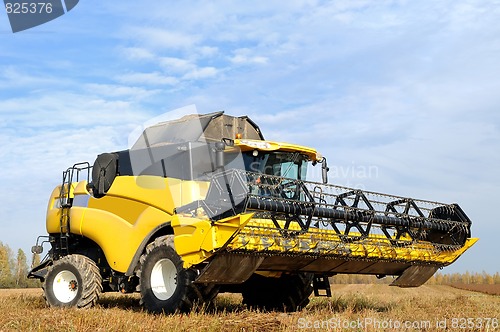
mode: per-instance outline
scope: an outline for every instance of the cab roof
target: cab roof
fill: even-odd
[[[283,142],[267,141],[263,140],[241,139],[234,140],[234,145],[238,147],[242,151],[250,151],[254,150],[265,151],[274,151],[297,152],[306,155],[313,161],[320,161],[322,158],[321,154],[318,153],[316,149],[304,146],[288,143]]]

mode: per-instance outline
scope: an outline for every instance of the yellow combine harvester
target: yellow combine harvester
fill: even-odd
[[[63,173],[63,183],[53,191],[48,204],[46,226],[49,235],[39,238],[32,252],[41,254],[44,242],[50,242],[51,249],[40,265],[32,269],[28,276],[42,280],[46,302],[52,306],[90,307],[95,304],[101,292],[140,292],[143,305],[151,312],[187,312],[196,304],[210,301],[220,292],[239,292],[248,306],[268,310],[294,311],[307,306],[310,294],[331,296],[328,277],[341,273],[398,276],[391,285],[410,287],[422,285],[439,268],[450,264],[478,240],[470,236],[471,221],[458,205],[426,201],[352,189],[328,184],[326,159],[314,149],[291,144],[266,141],[257,125],[247,117],[233,117],[220,113],[193,115],[147,128],[130,150],[100,154],[92,167],[88,163],[76,164]],[[307,181],[306,174],[313,166],[319,167],[323,178],[322,183]]]

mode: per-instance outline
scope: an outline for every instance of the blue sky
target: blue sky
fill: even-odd
[[[86,0],[58,19],[26,31],[12,34],[5,11],[0,10],[0,182],[0,240],[14,249],[29,250],[37,235],[45,233],[45,206],[52,188],[60,182],[62,170],[79,161],[93,161],[99,153],[127,148],[128,135],[137,126],[155,116],[186,105],[195,104],[201,113],[223,110],[232,115],[248,115],[259,124],[266,138],[314,146],[324,154],[335,171],[329,182],[399,195],[460,204],[473,221],[473,235],[481,238],[480,242],[455,263],[443,271],[499,271],[500,229],[496,209],[499,203],[500,173],[500,1],[280,1],[251,2],[221,1],[186,1],[182,2],[130,1],[110,2]]]

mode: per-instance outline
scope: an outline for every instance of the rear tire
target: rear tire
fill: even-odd
[[[99,270],[94,261],[83,255],[74,254],[66,256],[58,260],[49,268],[42,287],[44,291],[44,297],[48,305],[55,307],[66,307],[89,308],[95,305],[102,291],[102,278]]]
[[[219,288],[215,285],[200,286],[193,283],[197,275],[197,271],[192,269],[185,269],[183,266],[183,260],[175,251],[173,234],[157,238],[146,247],[146,252],[140,257],[140,269],[136,272],[139,279],[139,288],[141,295],[141,303],[147,311],[154,313],[161,313],[172,314],[178,312],[190,312],[195,304],[201,304],[206,301],[211,301],[217,294]]]
[[[301,273],[297,274],[289,275],[284,274],[279,278],[272,278],[254,274],[249,280],[245,282],[242,294],[243,298],[243,303],[247,305],[248,307],[265,311],[274,311],[291,312],[298,311],[306,307],[309,302],[309,297],[313,291],[312,282],[314,275],[310,273]]]

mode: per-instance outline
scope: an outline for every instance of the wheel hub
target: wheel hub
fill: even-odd
[[[68,270],[64,270],[59,272],[54,279],[53,286],[53,292],[55,296],[60,302],[64,303],[68,303],[74,300],[77,295],[78,291],[78,284],[77,279],[74,273]]]
[[[78,285],[76,280],[71,280],[69,284],[69,286],[70,290],[75,291],[77,290]]]
[[[151,287],[152,291],[156,298],[160,300],[166,300],[170,298],[174,293],[177,287],[177,271],[176,267],[172,261],[168,259],[160,259],[154,266],[151,273]]]

